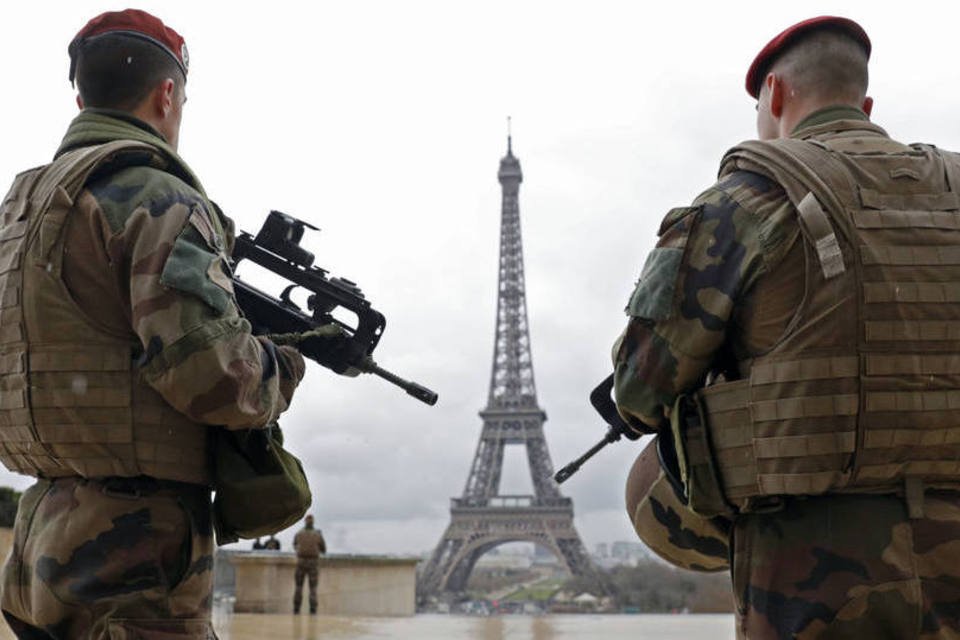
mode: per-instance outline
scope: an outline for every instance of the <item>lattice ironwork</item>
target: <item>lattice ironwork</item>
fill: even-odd
[[[512,139],[509,135],[507,154],[500,162],[498,177],[502,190],[498,299],[493,359],[487,405],[479,414],[484,423],[462,497],[452,499],[450,523],[420,576],[418,591],[420,599],[463,590],[476,561],[490,549],[507,542],[532,542],[551,550],[575,576],[593,570],[573,522],[572,500],[562,496],[552,478],[553,468],[543,430],[546,414],[538,405],[532,360],[526,303],[523,256],[518,197],[522,176],[519,160],[512,154]],[[499,495],[504,449],[508,445],[525,445],[534,494],[530,495]]]

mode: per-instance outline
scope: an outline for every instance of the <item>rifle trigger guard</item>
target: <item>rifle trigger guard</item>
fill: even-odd
[[[302,310],[290,297],[291,291],[299,286],[298,284],[291,284],[284,288],[284,289],[280,295],[280,300],[285,306],[293,308],[298,310]]]

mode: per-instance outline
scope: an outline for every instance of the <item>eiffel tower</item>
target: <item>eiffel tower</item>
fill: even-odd
[[[483,421],[482,431],[462,496],[451,500],[451,521],[421,575],[418,590],[420,599],[464,590],[473,566],[483,554],[501,544],[509,542],[532,542],[548,549],[575,575],[582,575],[593,569],[574,525],[572,499],[562,496],[552,478],[553,468],[543,430],[546,414],[538,405],[534,378],[526,307],[525,284],[518,196],[522,175],[519,160],[512,154],[512,136],[508,135],[507,155],[500,161],[498,177],[502,190],[498,301],[493,362],[487,406],[479,414]],[[504,446],[508,445],[525,445],[534,495],[499,495]]]

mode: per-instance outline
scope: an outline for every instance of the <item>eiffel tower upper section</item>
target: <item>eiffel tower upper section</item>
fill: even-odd
[[[505,444],[525,445],[534,496],[510,496],[508,501],[520,505],[570,508],[570,499],[562,497],[552,479],[553,469],[543,430],[546,414],[538,404],[533,368],[527,314],[523,255],[518,196],[523,177],[519,161],[512,152],[512,136],[508,136],[507,154],[501,159],[498,176],[502,189],[501,223],[497,313],[491,378],[487,406],[479,413],[484,422],[481,435],[462,498],[454,503],[455,507],[483,507],[502,502],[499,490],[503,464]]]
[[[508,136],[507,154],[501,160],[497,177],[502,187],[498,306],[493,360],[487,408],[484,412],[523,409],[539,411],[534,376],[527,316],[523,254],[519,207],[519,188],[523,178],[519,160],[512,154],[512,136]]]

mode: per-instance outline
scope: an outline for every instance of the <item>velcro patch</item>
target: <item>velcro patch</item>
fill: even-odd
[[[232,286],[223,271],[224,259],[223,254],[211,249],[194,226],[188,225],[179,235],[165,264],[160,279],[161,284],[198,297],[220,314],[227,310],[231,300]]]
[[[662,321],[670,317],[676,284],[683,253],[683,249],[660,247],[654,249],[647,257],[639,280],[628,302],[626,312],[629,316],[657,321]]]

